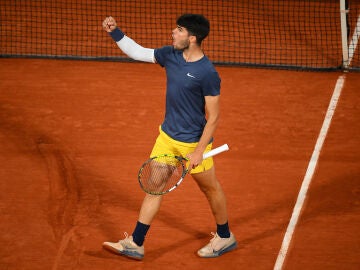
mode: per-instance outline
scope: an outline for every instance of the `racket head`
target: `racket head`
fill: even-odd
[[[186,159],[178,156],[167,154],[152,157],[145,162],[141,167],[138,174],[138,180],[141,188],[147,193],[154,195],[162,195],[167,193],[173,190],[181,183],[187,172],[186,167]]]

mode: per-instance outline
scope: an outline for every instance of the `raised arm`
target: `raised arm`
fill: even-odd
[[[135,60],[146,62],[155,63],[154,50],[155,49],[145,48],[138,44],[133,40],[125,35],[117,26],[117,24],[114,18],[110,16],[106,18],[103,22],[103,27],[105,31],[109,33],[118,46],[126,55]]]

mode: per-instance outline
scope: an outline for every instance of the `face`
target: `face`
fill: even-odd
[[[178,25],[175,29],[172,30],[173,45],[175,49],[180,50],[184,50],[188,48],[189,48],[190,42],[190,37],[189,33],[185,28]]]

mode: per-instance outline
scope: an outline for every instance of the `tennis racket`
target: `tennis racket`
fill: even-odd
[[[182,181],[188,172],[186,165],[188,159],[184,157],[167,154],[163,154],[158,156],[152,157],[143,164],[140,169],[138,175],[138,180],[141,188],[147,193],[154,195],[162,195],[167,193],[175,189]],[[222,145],[222,146],[215,148],[210,151],[203,154],[203,160],[213,156],[225,151],[230,150],[227,144]]]

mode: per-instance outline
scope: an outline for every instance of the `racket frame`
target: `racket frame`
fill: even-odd
[[[160,155],[154,156],[145,161],[141,167],[138,174],[138,180],[141,188],[147,193],[153,195],[163,195],[173,190],[182,182],[188,171],[185,166],[183,162],[183,161],[187,161],[189,160],[183,157],[170,154],[162,154]],[[147,164],[153,161],[155,159],[160,158],[163,157],[168,157],[177,159],[181,164],[182,169],[182,173],[179,179],[176,184],[169,189],[166,190],[161,192],[153,192],[146,189],[145,188],[141,180],[141,176],[144,168]]]
[[[183,162],[184,161],[190,161],[187,158],[170,154],[162,154],[155,156],[151,157],[146,161],[142,164],[138,173],[138,180],[141,188],[147,193],[153,195],[163,195],[170,192],[180,185],[183,180],[188,172],[189,171],[185,166]],[[141,176],[144,168],[147,164],[153,161],[155,159],[160,158],[163,157],[168,157],[175,158],[180,162],[182,167],[182,172],[181,176],[175,185],[171,187],[171,188],[161,192],[153,192],[145,189],[145,188],[141,180]],[[216,155],[222,152],[229,150],[229,146],[227,144],[223,144],[223,145],[213,149],[203,154],[203,159],[206,159]]]

